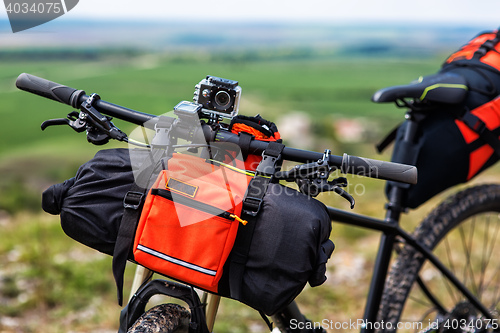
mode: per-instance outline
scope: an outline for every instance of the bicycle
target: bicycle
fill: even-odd
[[[416,328],[425,332],[499,332],[500,275],[494,252],[499,229],[500,203],[500,185],[489,184],[472,187],[456,194],[445,200],[427,216],[412,235],[400,227],[400,216],[407,209],[401,204],[405,188],[393,187],[388,197],[385,219],[381,220],[328,206],[328,211],[332,221],[380,232],[381,237],[363,318],[358,324],[361,332],[391,332],[403,328],[399,326],[406,301],[414,298],[410,294],[419,289],[426,300],[429,309],[420,306],[409,309],[412,314],[418,311],[421,315],[414,317],[427,325]],[[187,285],[161,280],[149,281],[151,274],[148,270],[138,270],[133,287],[135,293],[126,308],[122,311],[120,332],[145,332],[146,328],[159,326],[167,332],[185,329],[195,332],[212,331],[216,316],[220,296],[205,293],[201,300]],[[308,179],[320,179],[325,191],[343,192],[329,185],[324,176],[334,169],[347,173],[400,182],[412,183],[416,181],[416,169],[410,166],[346,155],[338,156],[286,147],[282,154],[284,159],[302,163],[296,168],[280,174],[283,179],[303,182]],[[89,98],[85,92],[26,74],[21,74],[16,83],[18,88],[71,106],[77,110]],[[395,102],[398,106],[408,108],[409,134],[403,139],[412,142],[419,127],[418,119],[419,103],[411,100],[414,94],[421,95],[429,86],[423,83],[418,86],[405,86],[386,89],[375,97],[377,102]],[[78,132],[90,127],[99,131],[101,138],[127,141],[127,137],[101,114],[83,117],[73,113],[66,118],[46,121],[41,128],[52,125],[69,125]],[[296,302],[292,303],[272,317],[281,332],[322,332],[325,328],[312,325],[300,311]],[[93,105],[98,112],[141,126],[156,117],[97,99]],[[161,305],[145,312],[146,303],[154,294],[165,294],[182,300],[189,305],[190,311],[178,305]],[[238,143],[237,135],[204,127],[207,139]],[[268,146],[266,142],[253,140],[249,146],[253,152],[260,153]],[[456,258],[461,254],[451,250],[451,243],[458,239],[462,245],[464,258]],[[474,234],[479,234],[484,243],[480,246],[474,244]],[[393,251],[399,253],[390,269],[390,263]],[[180,129],[175,135],[181,137],[187,134]],[[439,86],[433,92],[439,95]],[[434,278],[437,273],[442,278]],[[444,281],[444,288],[439,284]]]

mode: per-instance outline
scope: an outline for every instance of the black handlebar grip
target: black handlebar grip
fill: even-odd
[[[79,97],[85,93],[84,91],[65,86],[39,77],[25,73],[19,75],[16,81],[17,88],[31,93],[69,105],[75,108],[78,108],[78,103]]]
[[[413,166],[409,165],[376,160],[344,154],[342,159],[341,170],[342,172],[367,177],[402,182],[410,184],[417,184],[417,168]]]

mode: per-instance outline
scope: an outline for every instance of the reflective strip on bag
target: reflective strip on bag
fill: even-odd
[[[180,266],[182,266],[195,271],[212,276],[216,276],[216,271],[201,267],[178,259],[152,249],[139,244],[137,247],[137,249],[142,251],[153,256]]]

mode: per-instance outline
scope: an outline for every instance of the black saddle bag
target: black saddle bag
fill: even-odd
[[[387,183],[386,191],[388,195],[394,185],[407,189],[403,204],[407,208],[416,208],[437,194],[455,185],[468,181],[497,162],[500,157],[500,40],[500,32],[494,31],[479,34],[447,59],[441,69],[440,73],[453,73],[462,76],[467,81],[468,93],[464,102],[457,105],[439,105],[425,113],[425,118],[419,122],[419,128],[415,142],[407,143],[403,142],[408,126],[407,120],[398,128],[392,158],[393,162],[412,164],[418,168],[418,184],[412,185],[391,182]]]

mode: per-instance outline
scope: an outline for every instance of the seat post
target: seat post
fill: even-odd
[[[364,317],[365,323],[375,323],[377,319],[377,315],[380,305],[386,278],[388,272],[394,244],[397,236],[393,233],[384,233],[381,237],[377,256],[375,260],[375,265],[371,281],[365,309]],[[393,186],[389,195],[389,201],[386,207],[387,211],[385,221],[390,224],[399,224],[401,213],[406,208],[402,206],[402,198],[408,189],[398,186]],[[409,110],[405,117],[408,123],[403,140],[404,143],[408,144],[413,143],[416,137],[419,125],[420,117]],[[400,163],[407,164],[411,164],[411,156],[406,149]],[[361,333],[370,333],[375,331],[366,326],[361,329]]]

